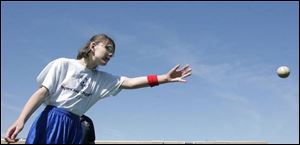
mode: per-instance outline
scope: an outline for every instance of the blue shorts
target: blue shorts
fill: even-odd
[[[62,109],[52,106],[47,106],[39,116],[34,122],[32,125],[28,135],[26,139],[26,144],[79,144],[81,140],[82,136],[82,129],[80,119],[80,117],[66,110]]]

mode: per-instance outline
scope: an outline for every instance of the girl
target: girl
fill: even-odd
[[[80,117],[92,106],[99,100],[112,95],[116,95],[122,89],[132,89],[150,86],[151,87],[156,86],[160,84],[172,82],[186,82],[185,78],[191,75],[191,70],[188,65],[178,71],[179,65],[177,65],[167,73],[162,75],[153,75],[131,78],[123,76],[116,76],[96,69],[98,65],[102,66],[106,65],[113,56],[115,52],[115,43],[111,38],[104,34],[100,34],[92,37],[88,42],[85,47],[81,48],[77,56],[77,59],[60,58],[52,61],[41,71],[37,78],[38,85],[41,87],[32,95],[25,105],[20,115],[13,125],[8,129],[5,138],[7,142],[12,143],[17,141],[16,137],[23,128],[27,120],[38,107],[43,103],[47,106],[45,108],[32,125],[26,140],[26,144],[45,144],[43,143],[52,144],[79,144],[82,137],[82,131]]]

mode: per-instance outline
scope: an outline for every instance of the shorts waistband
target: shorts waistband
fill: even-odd
[[[63,114],[73,118],[78,118],[81,117],[63,108],[59,108],[55,106],[49,105],[48,104],[44,110],[47,111],[55,111]]]

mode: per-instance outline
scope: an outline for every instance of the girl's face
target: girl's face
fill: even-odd
[[[91,49],[93,54],[92,56],[93,60],[96,65],[106,65],[113,56],[113,55],[115,51],[112,45],[108,43],[104,43],[102,42],[98,43],[92,42]]]

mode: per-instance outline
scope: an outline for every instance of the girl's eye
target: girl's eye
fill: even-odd
[[[114,48],[111,46],[105,46],[106,50],[111,53],[114,53]]]

